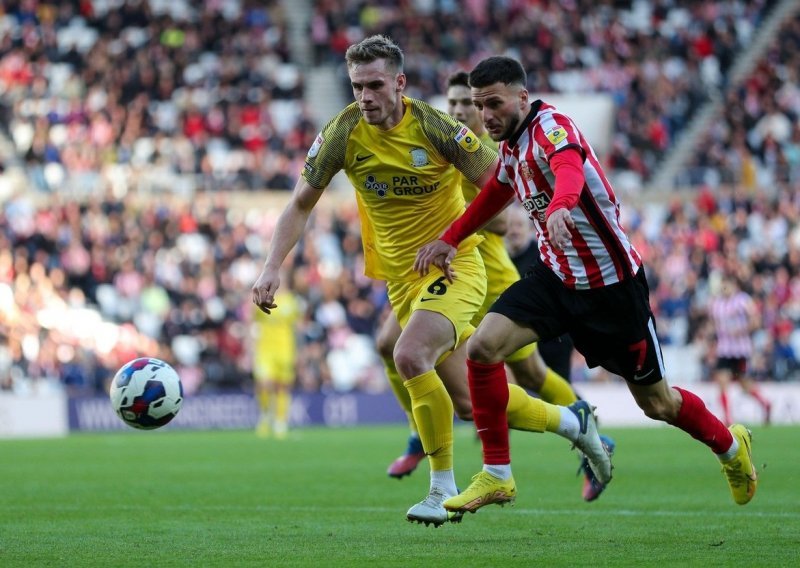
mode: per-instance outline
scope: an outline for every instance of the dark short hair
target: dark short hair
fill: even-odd
[[[455,72],[448,77],[447,84],[447,88],[455,86],[461,86],[469,88],[470,87],[469,80],[469,75],[465,70]]]
[[[384,59],[398,72],[403,72],[404,56],[400,47],[390,38],[384,35],[374,35],[364,39],[360,42],[352,45],[347,49],[345,56],[346,63],[348,67],[355,65],[371,63],[379,59]]]
[[[478,88],[482,88],[499,82],[507,85],[514,84],[518,84],[525,88],[527,81],[526,74],[524,69],[518,61],[510,57],[502,56],[492,56],[479,62],[469,75],[469,83],[471,87]]]

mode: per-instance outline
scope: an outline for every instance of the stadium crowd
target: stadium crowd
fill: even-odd
[[[288,51],[285,15],[279,1],[221,0],[190,9],[187,1],[5,1],[0,19],[0,130],[13,144],[0,146],[0,166],[23,165],[30,193],[2,198],[0,230],[0,388],[19,389],[31,384],[60,383],[77,392],[101,391],[113,370],[135,355],[158,355],[177,365],[188,391],[246,388],[250,380],[250,286],[258,273],[276,217],[272,209],[236,209],[226,189],[291,189],[318,128],[302,102],[303,80]],[[365,33],[389,32],[407,51],[410,94],[424,98],[440,91],[446,74],[493,52],[513,49],[531,70],[531,88],[540,91],[609,91],[617,104],[614,149],[605,159],[615,168],[630,169],[643,179],[712,89],[721,89],[729,104],[696,153],[681,182],[702,189],[665,204],[629,200],[623,205],[624,220],[646,261],[663,343],[705,349],[709,331],[704,310],[721,271],[734,271],[758,303],[763,323],[753,364],[759,378],[795,379],[800,371],[800,103],[796,46],[800,43],[800,18],[788,22],[755,72],[742,85],[728,89],[725,72],[773,2],[749,0],[678,5],[672,1],[591,4],[585,1],[495,2],[402,2],[324,0],[316,2],[310,28],[318,61],[339,64],[345,47]],[[365,279],[356,212],[346,205],[320,208],[293,259],[293,287],[308,301],[301,326],[298,388],[308,391],[384,388],[381,366],[370,350],[373,332],[386,306],[383,284]]]
[[[280,1],[223,0],[198,4],[183,0],[114,2],[110,0],[59,2],[21,0],[2,3],[5,14],[0,14],[0,83],[2,87],[2,121],[16,151],[3,159],[22,161],[34,187],[44,192],[67,191],[83,196],[112,183],[119,191],[183,191],[256,188],[291,189],[305,153],[317,130],[302,102],[303,80],[297,66],[290,61],[286,40],[286,24]]]
[[[386,33],[406,48],[409,94],[425,99],[439,93],[449,74],[458,69],[469,69],[486,56],[509,51],[521,61],[528,72],[529,89],[533,92],[584,93],[608,93],[614,99],[616,119],[612,152],[605,158],[611,175],[627,172],[640,182],[648,178],[678,134],[688,125],[695,111],[715,93],[724,88],[733,61],[751,41],[755,29],[775,3],[770,0],[742,0],[689,3],[664,0],[645,2],[595,2],[590,0],[486,1],[395,2],[388,0],[324,0],[316,3],[311,30],[319,59],[340,64],[345,48],[362,33]]]
[[[0,217],[0,328],[4,341],[0,353],[0,378],[7,389],[20,378],[53,379],[79,391],[102,390],[111,372],[136,355],[158,355],[176,364],[189,391],[240,388],[248,384],[252,362],[249,289],[259,270],[276,214],[230,209],[224,192],[185,201],[137,203],[134,199],[94,198],[85,204],[56,199],[44,207],[35,207],[22,198],[6,204]],[[651,281],[653,307],[661,323],[659,331],[664,344],[704,346],[708,339],[706,306],[715,282],[723,272],[734,273],[757,300],[764,326],[757,336],[757,356],[753,362],[758,377],[779,380],[796,379],[800,364],[800,194],[787,192],[774,199],[739,191],[702,192],[694,199],[677,199],[667,207],[625,207],[625,221],[646,260]],[[385,388],[379,361],[371,354],[371,338],[387,302],[383,285],[365,278],[356,212],[349,206],[321,207],[292,261],[293,289],[308,301],[299,331],[298,388],[307,391]]]
[[[188,195],[197,189],[291,189],[318,127],[303,98],[303,74],[290,55],[287,18],[281,1],[221,0],[194,5],[186,0],[75,0],[64,2],[10,0],[0,14],[0,83],[2,87],[1,117],[14,146],[1,160],[23,162],[28,176],[39,190],[86,194],[113,183],[118,195],[128,191],[180,191]],[[489,53],[513,51],[529,69],[530,89],[536,92],[608,93],[616,103],[614,135],[606,162],[612,176],[623,175],[634,186],[647,178],[701,105],[726,85],[727,72],[776,0],[740,0],[683,4],[672,1],[595,3],[587,0],[502,2],[474,0],[463,4],[449,0],[435,2],[372,0],[319,0],[309,17],[309,33],[318,62],[340,64],[347,45],[372,32],[388,33],[406,48],[410,95],[426,99],[439,93],[449,72],[470,67]]]
[[[757,188],[796,187],[800,179],[800,16],[796,16],[785,23],[764,58],[742,84],[727,90],[724,95],[725,102],[722,118],[706,133],[698,147],[700,148],[679,178],[678,183],[685,186],[735,184],[754,192]]]
[[[248,292],[260,269],[276,214],[242,213],[229,208],[224,192],[210,197],[200,197],[189,203],[183,201],[138,203],[132,199],[93,198],[84,204],[56,198],[45,207],[35,207],[22,198],[6,205],[0,218],[0,329],[4,341],[0,361],[0,384],[11,389],[13,381],[25,378],[44,379],[63,383],[76,392],[102,391],[115,369],[134,356],[158,356],[175,364],[188,391],[241,388],[249,384],[252,361],[251,305]],[[307,311],[299,330],[301,345],[298,370],[298,388],[309,391],[382,388],[379,363],[351,350],[371,347],[371,335],[386,299],[383,285],[364,278],[357,221],[353,211],[336,214],[332,210],[319,214],[294,258],[293,280],[295,291],[307,299]]]

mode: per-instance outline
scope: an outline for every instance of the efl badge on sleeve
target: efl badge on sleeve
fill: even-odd
[[[324,137],[323,139],[322,133],[319,133],[314,142],[310,148],[307,155],[308,158],[313,158],[317,156],[321,147],[324,142]]]
[[[546,136],[551,143],[555,146],[557,146],[567,138],[567,134],[565,129],[561,126],[556,126],[545,133]]]
[[[456,135],[455,139],[464,150],[471,153],[476,151],[480,145],[480,142],[477,136],[467,127],[462,127]]]

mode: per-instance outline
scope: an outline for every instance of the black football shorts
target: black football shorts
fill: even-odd
[[[660,381],[664,375],[663,358],[656,332],[656,326],[649,302],[649,290],[643,266],[636,275],[621,282],[601,288],[588,290],[574,290],[567,288],[555,274],[540,261],[520,280],[511,285],[497,300],[489,310],[533,329],[542,341],[567,333],[571,335],[576,349],[585,357],[589,367],[601,366],[633,383],[647,385]]]

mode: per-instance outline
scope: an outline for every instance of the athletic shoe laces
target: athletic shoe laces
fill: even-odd
[[[423,505],[429,506],[433,508],[437,508],[442,507],[442,503],[448,498],[441,490],[437,488],[433,488],[422,502]]]

